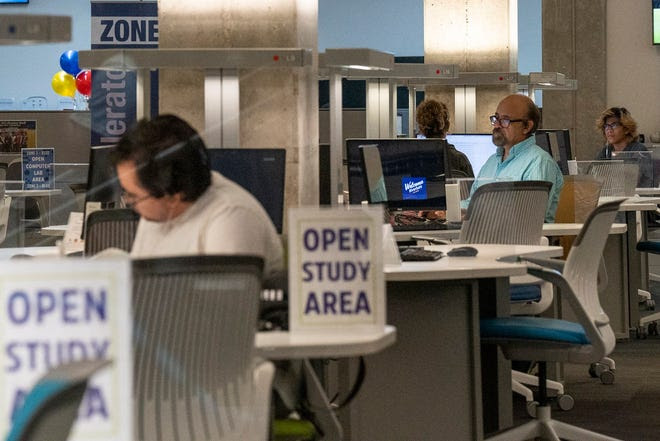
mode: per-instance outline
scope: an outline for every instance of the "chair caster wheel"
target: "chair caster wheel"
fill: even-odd
[[[596,363],[592,363],[589,368],[588,372],[589,372],[590,377],[594,378],[598,378],[598,374],[596,372]]]
[[[614,383],[615,377],[614,372],[613,372],[609,370],[602,372],[600,375],[600,379],[601,383],[606,385],[610,385]]]
[[[637,339],[646,339],[648,334],[647,335],[647,331],[644,326],[640,326],[636,328],[635,333]]]
[[[537,401],[527,401],[526,404],[526,410],[528,415],[533,418],[536,418],[536,410],[539,404]]]
[[[571,410],[574,406],[574,401],[573,397],[567,394],[562,394],[564,395],[558,395],[557,398],[557,403],[560,410],[565,411]]]
[[[658,326],[657,322],[653,322],[648,324],[648,335],[655,336],[659,335],[658,334]]]
[[[651,311],[655,310],[655,301],[652,299],[647,299],[645,302],[645,306],[647,310]]]

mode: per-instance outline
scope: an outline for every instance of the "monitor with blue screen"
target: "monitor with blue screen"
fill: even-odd
[[[286,150],[279,148],[250,149],[246,148],[210,148],[208,151],[210,167],[224,176],[240,185],[252,194],[262,205],[268,214],[276,228],[278,233],[282,233],[284,203]]]
[[[361,149],[366,146],[378,149],[382,171],[382,178],[384,185],[379,194],[386,195],[388,208],[393,209],[411,209],[418,210],[430,209],[441,210],[446,208],[445,191],[445,179],[451,178],[446,149],[446,141],[438,139],[424,139],[401,138],[397,139],[346,139],[348,170],[349,203],[356,204],[370,200],[367,177],[363,161]]]

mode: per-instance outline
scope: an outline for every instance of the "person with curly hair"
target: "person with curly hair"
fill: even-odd
[[[447,107],[444,103],[431,99],[427,99],[418,105],[416,112],[416,119],[420,133],[425,138],[436,138],[445,139],[450,126],[449,115]],[[447,144],[448,149],[447,152],[453,178],[474,177],[474,173],[471,165],[466,155],[459,151],[451,144]]]
[[[596,123],[597,129],[601,132],[606,143],[604,147],[598,153],[596,160],[611,159],[612,153],[626,151],[647,151],[646,146],[639,142],[639,137],[637,133],[637,123],[632,117],[627,109],[623,107],[611,107],[602,112]]]

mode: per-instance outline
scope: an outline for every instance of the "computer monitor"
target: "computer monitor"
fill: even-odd
[[[90,152],[85,203],[92,202],[100,202],[102,208],[113,208],[119,205],[121,198],[121,188],[117,177],[116,170],[110,159],[110,155],[116,149],[113,144],[108,146],[97,146],[91,147]]]
[[[332,204],[331,178],[330,165],[331,161],[330,156],[330,144],[319,144],[319,205],[328,206]]]
[[[268,214],[276,228],[278,233],[282,234],[284,203],[286,150],[279,148],[252,149],[246,148],[210,148],[208,152],[211,169],[219,172],[224,176],[240,185],[252,194],[262,205]]]
[[[568,165],[568,161],[573,159],[571,148],[570,133],[569,129],[540,129],[535,133],[548,133],[550,136],[548,141],[552,144],[553,139],[556,139],[558,150],[558,158],[555,157],[562,172],[562,174],[567,175],[569,174]]]
[[[488,158],[496,152],[496,147],[492,141],[492,134],[488,133],[483,133],[479,134],[447,134],[447,143],[454,145],[457,150],[465,154],[470,162],[475,175],[478,175],[481,168]]]
[[[110,157],[116,146],[114,145],[109,145],[105,146],[94,146],[90,148],[89,161],[87,180],[87,189],[85,194],[84,215],[85,220],[90,211],[92,204],[97,203],[97,208],[103,209],[116,208],[121,205],[121,187],[117,177],[116,170],[111,161]],[[84,221],[83,225],[82,238],[85,235],[84,226]]]
[[[553,152],[552,152],[550,143],[550,139],[547,132],[536,131],[534,135],[535,135],[535,143],[545,151],[552,156],[553,156]]]
[[[355,204],[370,200],[369,196],[366,177],[361,150],[362,146],[374,146],[378,151],[381,160],[382,172],[387,198],[387,204],[390,209],[434,209],[438,210],[446,208],[445,189],[445,182],[451,175],[446,148],[446,141],[438,139],[346,139],[348,171],[349,203]]]

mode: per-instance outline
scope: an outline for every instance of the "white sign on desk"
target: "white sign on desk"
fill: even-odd
[[[352,332],[358,328],[362,330],[377,329],[381,331],[385,324],[385,299],[382,254],[382,233],[383,213],[381,207],[363,207],[348,209],[341,207],[332,209],[312,208],[292,208],[289,212],[289,323],[291,331],[321,331],[332,330]]]
[[[87,261],[72,259],[5,261],[0,268],[0,315],[0,362],[2,366],[0,379],[0,433],[7,433],[14,414],[20,407],[35,381],[50,369],[60,364],[85,359],[111,359],[112,365],[93,376],[87,387],[70,440],[124,441],[132,438],[132,364],[130,302],[130,262],[126,259]]]

